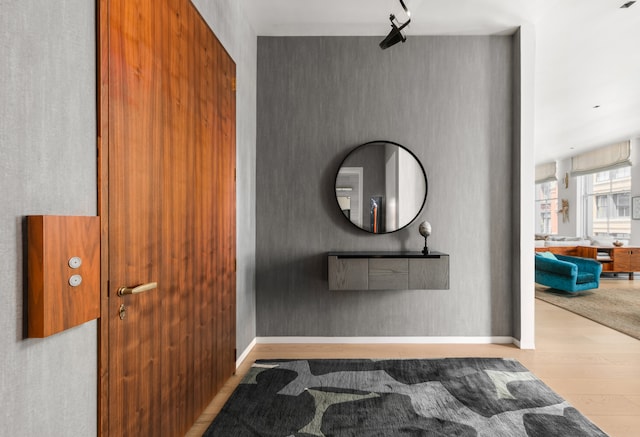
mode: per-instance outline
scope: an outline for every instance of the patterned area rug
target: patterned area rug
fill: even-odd
[[[537,298],[567,310],[628,335],[640,340],[640,289],[630,289],[607,287],[602,286],[598,289],[584,291],[579,293],[569,293],[552,289],[536,284],[535,293]]]
[[[495,358],[449,358],[425,360],[262,360],[255,363],[203,436],[210,437],[280,436],[284,437],[335,436],[387,437],[392,436],[540,436],[606,436],[603,432],[515,360]]]

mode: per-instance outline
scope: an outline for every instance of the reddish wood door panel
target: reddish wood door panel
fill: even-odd
[[[101,342],[103,367],[101,371],[101,433],[116,436],[139,435],[182,436],[235,368],[235,95],[232,86],[236,66],[188,0],[101,0],[101,82],[103,87],[101,109],[102,169],[102,188],[101,214],[107,214],[108,296],[103,299]],[[116,292],[120,286],[133,286],[153,281],[158,283],[157,289],[137,295],[117,297]],[[126,316],[120,319],[121,305],[125,305]]]
[[[617,248],[611,249],[611,253],[614,264],[614,270],[621,272],[633,272],[640,271],[640,248],[633,248],[623,247],[621,248]]]

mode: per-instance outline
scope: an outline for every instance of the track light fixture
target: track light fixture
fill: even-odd
[[[392,13],[390,16],[390,18],[392,29],[390,32],[379,45],[381,49],[385,49],[390,47],[400,42],[404,43],[406,41],[406,37],[403,35],[402,30],[410,23],[411,19],[410,11],[408,10],[403,1],[404,0],[398,0],[409,18],[405,23],[395,22],[396,18]]]

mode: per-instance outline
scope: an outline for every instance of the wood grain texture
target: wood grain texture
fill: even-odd
[[[422,258],[371,258],[341,257],[333,255],[328,255],[328,281],[330,290],[418,290],[433,289],[442,290],[449,289],[449,256],[444,254],[439,257]]]
[[[372,259],[369,259],[369,289],[374,290],[405,289],[409,289],[409,266],[408,259]]]
[[[342,259],[335,256],[328,256],[328,281],[330,290],[365,290],[369,288],[369,264],[367,259]]]
[[[553,246],[549,247],[539,247],[535,248],[535,252],[543,252],[547,251],[555,254],[588,258],[598,260],[598,252],[603,252],[609,255],[610,259],[606,260],[599,260],[603,267],[603,272],[610,273],[629,273],[629,279],[633,279],[633,272],[640,272],[640,248],[634,247],[622,247],[618,248],[614,247],[576,246],[570,246],[566,247],[558,246]]]
[[[29,216],[27,220],[28,230],[28,337],[45,337],[98,318],[100,313],[100,218],[87,216]],[[79,257],[82,261],[80,268],[71,268],[68,262],[71,257]],[[79,286],[71,286],[68,279],[73,275],[81,275],[82,281]]]
[[[409,289],[428,289],[449,290],[449,255],[443,255],[439,258],[425,259],[409,259]]]
[[[612,248],[610,252],[613,263],[611,271],[618,272],[633,272],[640,271],[640,248],[622,247],[620,248]]]
[[[100,425],[102,435],[183,435],[218,389],[233,372],[235,359],[235,95],[231,88],[236,66],[188,0],[112,0],[101,3],[108,16],[101,15],[102,50],[108,50],[108,60],[101,56],[103,78],[108,81],[101,96],[109,101],[102,104],[102,163],[108,155],[108,172],[101,175],[101,183],[109,188],[101,203],[101,213],[108,213],[108,287],[103,291],[108,329],[104,330],[108,347],[107,370],[101,369],[102,403]],[[158,282],[158,289],[138,295],[117,297],[114,292],[121,286],[130,286],[153,281]],[[121,321],[118,315],[121,303],[126,306],[126,317]]]
[[[98,214],[101,219],[101,249],[100,312],[101,316],[98,322],[98,418],[97,429],[99,437],[105,437],[109,435],[109,319],[109,236],[108,232],[109,224],[109,124],[109,35],[108,29],[109,23],[108,5],[110,0],[98,0],[96,4],[97,26],[97,82],[98,86],[97,97],[97,152]]]
[[[574,246],[551,246],[547,247],[536,247],[535,250],[537,252],[550,252],[554,254],[570,256],[583,256],[584,252],[582,251],[582,247]]]

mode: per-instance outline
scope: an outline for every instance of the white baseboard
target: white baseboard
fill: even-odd
[[[248,355],[257,343],[257,338],[254,338],[241,354],[236,360],[236,368],[237,370],[242,363],[245,359],[246,359]]]
[[[256,337],[257,344],[296,344],[300,343],[317,344],[511,344],[515,341],[512,337],[502,336],[480,337],[424,337],[409,336],[405,337]]]
[[[530,347],[523,347],[517,339],[509,336],[460,337],[417,337],[413,336],[403,337],[308,337],[304,336],[300,337],[257,337],[252,341],[238,358],[236,362],[236,368],[238,368],[246,358],[256,344],[426,344],[514,344],[522,349],[533,349],[533,345]]]
[[[521,341],[514,338],[512,343],[520,349],[532,350],[535,349],[535,344],[532,342],[521,342]]]

